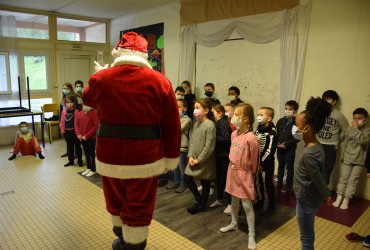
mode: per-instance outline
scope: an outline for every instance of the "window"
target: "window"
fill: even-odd
[[[49,68],[49,56],[47,52],[34,52],[30,53],[24,52],[22,55],[23,64],[24,80],[24,85],[23,92],[26,92],[27,88],[27,76],[29,79],[29,85],[31,93],[50,92],[48,68]]]
[[[10,78],[9,61],[9,57],[7,52],[0,52],[0,94],[8,94],[11,92],[10,85]]]
[[[11,31],[5,33],[4,36],[13,37],[23,38],[40,39],[49,39],[49,33],[48,16],[31,14],[18,12],[13,12],[0,10],[0,14],[6,21],[14,26],[13,22],[15,18],[15,26],[16,30],[15,32]]]
[[[90,42],[101,43],[106,43],[106,23],[102,23],[89,21],[70,19],[62,18],[57,18],[57,40],[72,41]]]

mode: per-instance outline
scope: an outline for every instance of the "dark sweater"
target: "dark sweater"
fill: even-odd
[[[289,149],[293,149],[295,150],[297,146],[298,140],[294,139],[291,132],[293,125],[295,125],[295,120],[294,116],[290,122],[286,117],[282,117],[284,118],[279,119],[276,125],[276,128],[278,136],[278,144],[285,144],[285,150]]]
[[[368,149],[365,161],[365,165],[367,169],[367,173],[370,173],[370,142],[368,148]]]
[[[275,126],[271,121],[270,124],[266,127],[262,126],[264,125],[259,125],[256,130],[255,134],[260,143],[260,159],[261,165],[263,169],[269,166],[273,166],[275,157],[274,157],[277,145],[277,134]]]
[[[295,169],[294,174],[293,188],[296,198],[309,207],[315,209],[319,208],[323,201],[325,197],[330,196],[330,192],[326,185],[325,178],[325,154],[323,148],[321,144],[303,148],[302,154]]]
[[[216,122],[216,144],[215,153],[216,157],[228,157],[230,151],[231,143],[231,132],[232,134],[231,128],[227,119],[227,117],[222,118]]]
[[[184,100],[186,101],[187,105],[187,114],[189,118],[193,119],[194,104],[196,100],[196,96],[193,94],[188,94],[184,95]]]
[[[243,101],[239,98],[234,99],[236,100],[231,101],[231,105],[232,103],[235,107],[236,106],[241,103],[243,103]]]

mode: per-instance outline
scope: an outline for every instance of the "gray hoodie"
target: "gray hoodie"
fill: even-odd
[[[348,163],[356,165],[364,166],[367,153],[369,145],[370,137],[370,128],[365,125],[361,128],[348,127],[345,135],[345,139],[342,145],[342,157],[345,163]]]

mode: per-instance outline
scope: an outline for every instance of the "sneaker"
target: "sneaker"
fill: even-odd
[[[364,240],[363,243],[364,246],[368,248],[370,248],[370,235],[367,235]]]
[[[223,212],[226,214],[231,214],[231,205],[228,205]]]
[[[165,188],[170,189],[176,189],[180,186],[177,184],[173,183],[169,185]]]
[[[94,175],[96,173],[94,171],[90,171],[90,172],[86,174],[86,177],[90,177]]]
[[[82,176],[83,174],[83,176],[87,174],[92,170],[88,169],[87,170],[81,173]]]
[[[69,162],[65,164],[64,167],[68,167],[74,165],[74,163],[73,162]]]
[[[199,202],[195,202],[191,207],[187,209],[188,213],[192,214],[193,215],[197,213],[203,212],[206,211],[206,208],[202,206]]]
[[[16,154],[13,154],[12,156],[7,159],[10,161],[16,158]]]
[[[182,186],[180,185],[175,191],[175,193],[182,193],[188,188],[186,186]]]
[[[230,225],[220,228],[220,232],[224,233],[226,232],[233,231],[237,231],[238,229],[238,225],[236,224],[228,224]]]
[[[60,156],[61,157],[67,157],[69,155],[66,153]]]
[[[84,164],[82,160],[80,161],[78,161],[78,166],[80,167],[84,166]]]
[[[202,186],[201,185],[197,188],[199,192],[202,191]]]
[[[220,206],[224,205],[223,204],[221,201],[217,200],[216,200],[209,206],[212,208]]]
[[[210,188],[210,192],[209,195],[212,195],[214,192],[214,188]]]
[[[43,156],[41,152],[39,152],[38,155],[40,159],[44,159],[46,157]]]

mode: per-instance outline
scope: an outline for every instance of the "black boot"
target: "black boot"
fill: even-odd
[[[200,197],[198,197],[192,206],[187,209],[188,213],[193,214],[191,215],[204,211],[204,207],[202,206],[202,202]]]
[[[125,244],[123,238],[123,236],[122,227],[118,227],[114,226],[112,230],[113,230],[114,233],[118,238],[113,241],[112,245],[112,249],[115,250],[125,250]]]
[[[16,158],[16,154],[13,154],[12,156],[7,159],[10,161]]]
[[[37,153],[40,159],[44,159],[45,157],[41,154],[43,153],[39,152]]]
[[[128,250],[144,250],[146,246],[147,242],[146,238],[143,242],[137,244],[133,244],[125,242],[125,248],[123,249]]]

